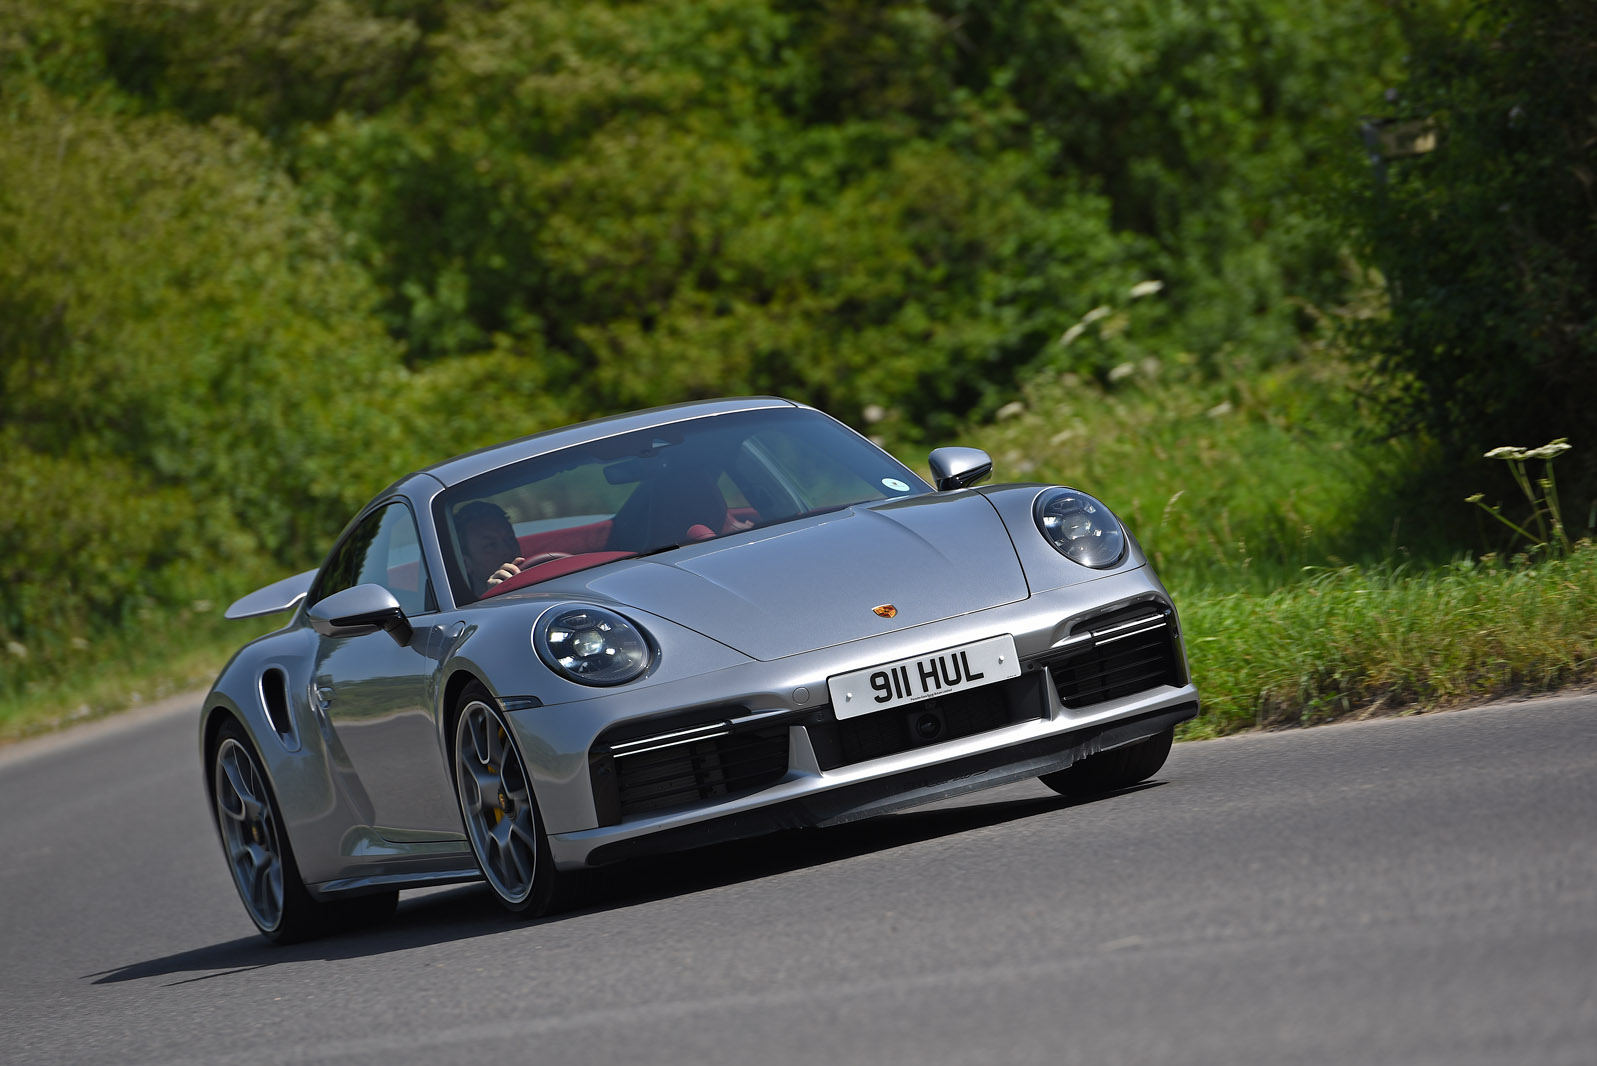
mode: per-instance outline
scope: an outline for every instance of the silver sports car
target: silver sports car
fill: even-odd
[[[355,516],[321,567],[248,594],[227,611],[235,619],[292,610],[288,625],[243,647],[204,700],[199,733],[207,785],[227,861],[249,916],[269,939],[288,942],[393,909],[399,889],[481,879],[512,912],[546,912],[574,869],[794,827],[831,825],[1034,776],[1062,794],[1090,794],[1134,785],[1162,767],[1176,725],[1198,713],[1175,609],[1138,545],[1105,505],[1075,489],[1026,483],[977,488],[992,465],[977,449],[941,447],[929,456],[932,484],[826,414],[779,398],[682,404],[549,431],[443,462],[396,481]]]

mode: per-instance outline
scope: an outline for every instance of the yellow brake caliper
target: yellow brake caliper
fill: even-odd
[[[493,812],[496,827],[504,816],[504,799],[502,789],[495,795],[498,802]],[[502,743],[509,743],[502,727],[499,731],[499,738]],[[500,771],[491,764],[488,767],[489,771],[496,774]]]

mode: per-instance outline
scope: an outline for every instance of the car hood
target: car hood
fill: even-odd
[[[1004,524],[991,504],[979,494],[954,495],[926,495],[843,510],[686,547],[658,556],[595,570],[582,584],[596,596],[670,619],[753,658],[766,661],[1025,599],[1029,589]],[[888,604],[897,609],[892,617],[879,616],[873,609]]]

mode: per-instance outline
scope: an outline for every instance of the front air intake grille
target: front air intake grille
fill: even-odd
[[[1068,708],[1080,708],[1130,696],[1164,685],[1177,686],[1182,683],[1182,671],[1175,644],[1173,628],[1167,615],[1159,614],[1136,619],[1093,631],[1093,643],[1045,663],[1062,702]]]
[[[786,774],[789,763],[789,738],[786,726],[772,729],[746,731],[652,749],[632,754],[615,754],[613,764],[621,816],[635,815],[756,790],[772,785]]]

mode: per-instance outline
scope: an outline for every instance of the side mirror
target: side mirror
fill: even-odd
[[[381,630],[387,632],[402,647],[411,639],[413,629],[393,593],[378,584],[370,583],[355,586],[327,596],[307,608],[306,614],[313,629],[324,636],[347,637],[363,635]]]
[[[982,450],[966,447],[942,447],[932,451],[927,459],[933,478],[933,483],[938,491],[946,491],[973,486],[988,477],[992,471],[992,458]]]

